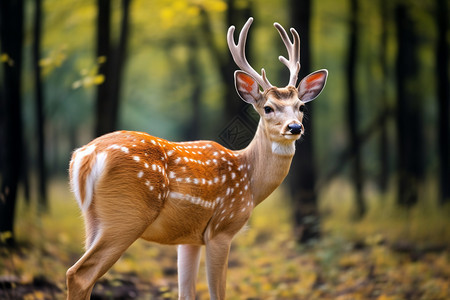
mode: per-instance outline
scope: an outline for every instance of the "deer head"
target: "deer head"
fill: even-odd
[[[278,58],[290,70],[290,80],[286,87],[280,88],[272,85],[268,80],[264,69],[261,70],[261,75],[252,68],[245,57],[245,45],[249,29],[254,19],[249,18],[239,35],[238,44],[234,43],[234,35],[235,27],[231,26],[228,31],[227,40],[229,48],[235,62],[241,68],[234,73],[236,91],[243,101],[252,104],[261,117],[261,123],[268,137],[274,144],[273,150],[280,149],[295,149],[293,141],[299,139],[304,132],[302,121],[304,114],[305,103],[314,100],[321,92],[325,86],[328,73],[325,69],[314,72],[305,77],[296,88],[297,79],[300,68],[300,37],[294,28],[289,29],[293,37],[293,43],[283,27],[279,23],[274,23],[288,51],[288,59],[282,56]],[[290,155],[293,151],[287,151]]]

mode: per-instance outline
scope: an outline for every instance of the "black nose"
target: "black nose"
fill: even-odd
[[[288,125],[289,131],[293,134],[300,134],[302,130],[302,126],[303,125],[299,124],[293,123],[295,124],[290,124]]]

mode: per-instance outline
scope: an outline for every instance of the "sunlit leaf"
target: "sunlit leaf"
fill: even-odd
[[[7,53],[2,53],[0,56],[0,61],[4,63],[6,63],[10,66],[12,67],[14,65],[14,61],[11,58]]]

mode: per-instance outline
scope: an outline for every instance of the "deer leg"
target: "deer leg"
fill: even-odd
[[[226,277],[228,260],[228,256],[232,239],[230,237],[223,235],[217,235],[212,239],[206,242],[206,259],[207,273],[208,283],[210,294],[211,299],[217,300],[221,299],[225,299],[226,283]]]
[[[179,299],[195,299],[196,280],[198,272],[200,259],[201,247],[200,245],[178,245],[178,277],[179,295]]]
[[[67,299],[89,299],[92,290],[96,280],[106,273],[132,243],[140,237],[145,228],[137,229],[135,225],[134,228],[124,228],[124,223],[119,227],[112,227],[100,226],[97,231],[96,236],[85,253],[67,272]]]

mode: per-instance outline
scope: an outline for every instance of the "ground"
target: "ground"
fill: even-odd
[[[448,209],[426,204],[406,212],[393,208],[390,197],[369,196],[372,205],[368,215],[361,221],[350,220],[351,193],[346,183],[336,182],[321,194],[321,210],[324,217],[322,225],[323,239],[306,246],[297,245],[293,236],[288,201],[281,189],[255,210],[248,227],[239,234],[233,243],[230,256],[227,289],[227,299],[375,299],[379,300],[398,299],[450,299],[450,246]],[[16,234],[19,243],[16,249],[1,249],[0,272],[0,299],[65,299],[65,271],[82,255],[83,225],[79,211],[65,183],[52,184],[50,213],[38,219],[34,210],[20,203]],[[138,240],[97,284],[92,299],[177,299],[176,248],[169,246],[162,246]],[[209,299],[203,258],[197,288],[197,299]],[[348,195],[336,200],[335,195]]]

